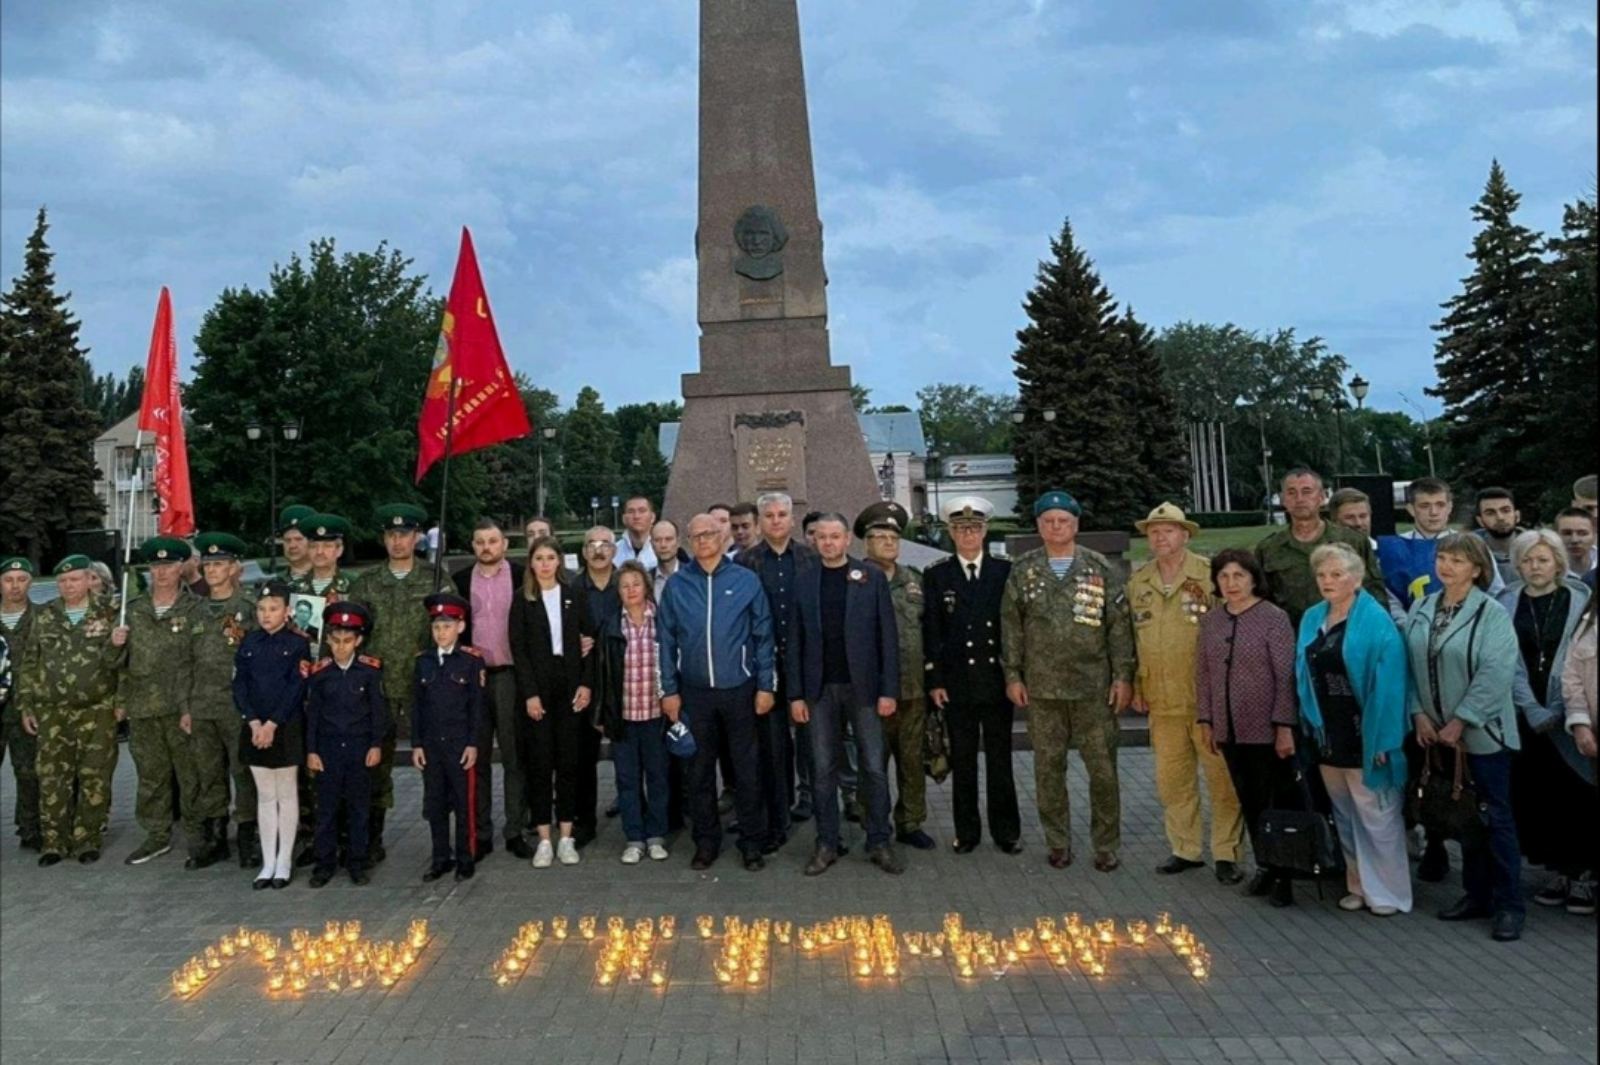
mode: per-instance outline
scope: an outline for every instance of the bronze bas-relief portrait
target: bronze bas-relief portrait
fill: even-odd
[[[774,279],[783,272],[782,250],[788,241],[788,233],[774,209],[760,205],[748,207],[740,216],[734,226],[734,239],[742,254],[734,261],[735,272],[749,279],[762,281]]]

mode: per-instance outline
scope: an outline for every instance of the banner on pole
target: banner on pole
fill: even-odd
[[[160,535],[190,536],[196,529],[177,369],[177,348],[169,290],[162,286],[146,366],[146,375],[137,428],[152,435],[155,451],[153,486],[159,502],[157,526]]]

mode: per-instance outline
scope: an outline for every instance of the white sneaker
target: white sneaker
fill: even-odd
[[[554,849],[549,839],[541,839],[538,844],[532,859],[532,868],[541,869],[550,868],[554,859]]]
[[[1346,895],[1340,899],[1338,905],[1340,909],[1349,912],[1353,912],[1361,910],[1366,907],[1366,901],[1362,895],[1352,893]]]
[[[658,841],[649,841],[648,848],[649,857],[655,861],[663,861],[668,859],[669,853],[664,844]]]
[[[643,856],[643,846],[637,843],[630,842],[625,847],[621,855],[621,862],[626,865],[634,865],[639,863]]]
[[[1379,905],[1370,907],[1370,913],[1375,916],[1384,917],[1394,916],[1399,912],[1397,906]]]
[[[561,864],[569,866],[579,864],[580,858],[576,845],[571,837],[564,837],[559,840],[556,853],[557,858]]]

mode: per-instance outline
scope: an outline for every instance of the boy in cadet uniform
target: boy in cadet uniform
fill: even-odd
[[[466,599],[448,592],[426,597],[433,648],[417,653],[413,710],[410,723],[413,764],[424,773],[424,812],[432,833],[432,863],[422,879],[429,883],[454,870],[457,881],[474,876],[476,843],[474,769],[477,758],[476,736],[484,725],[487,668],[479,651],[459,642],[471,607]],[[453,860],[450,842],[450,817],[455,817],[455,844]]]
[[[190,737],[181,726],[189,694],[190,615],[200,601],[183,581],[182,570],[191,550],[185,541],[171,537],[155,537],[142,544],[139,555],[149,568],[149,591],[131,597],[127,608],[128,660],[119,680],[115,705],[117,716],[130,722],[129,745],[137,774],[136,818],[145,840],[124,860],[129,865],[143,864],[170,851],[174,811],[171,779],[176,776],[184,829],[190,856],[200,856],[206,847],[197,808],[197,786]]]
[[[291,593],[324,597],[329,605],[348,597],[352,580],[339,567],[349,526],[345,519],[337,515],[315,512],[297,517],[296,529],[307,543],[307,569],[291,577]],[[298,835],[307,841],[304,849],[295,859],[295,866],[311,865],[315,856],[314,832],[317,821],[317,789],[309,777],[303,776],[299,797],[301,825]],[[307,633],[323,657],[327,656],[321,638],[327,629],[324,622],[323,633]]]
[[[125,659],[126,632],[115,627],[116,611],[109,599],[90,596],[90,558],[76,553],[63,559],[53,570],[61,597],[39,611],[22,665],[20,713],[24,729],[37,736],[42,836],[41,866],[52,866],[73,852],[84,865],[97,861],[109,812],[112,771],[115,763],[115,718],[113,708],[118,673]]]
[[[320,889],[330,881],[338,865],[337,821],[342,803],[349,831],[348,867],[352,881],[358,885],[368,884],[368,816],[371,800],[370,770],[380,762],[389,716],[382,689],[382,664],[377,658],[357,653],[371,622],[370,614],[359,602],[345,601],[326,607],[323,620],[326,655],[313,666],[307,664],[306,765],[316,777],[317,811],[315,834],[315,866],[309,886]]]
[[[311,568],[310,543],[300,528],[300,522],[316,513],[314,509],[303,504],[294,504],[283,508],[279,515],[278,531],[287,571],[287,579],[292,581],[309,573]]]
[[[23,727],[21,716],[22,697],[20,687],[26,651],[39,610],[33,606],[29,593],[35,570],[28,559],[14,556],[0,560],[0,630],[8,644],[12,666],[13,684],[9,702],[0,700],[0,760],[9,751],[16,788],[14,818],[21,849],[39,851],[42,844],[39,809],[39,787],[36,762],[37,737]]]
[[[229,782],[231,775],[241,869],[261,862],[256,820],[258,799],[252,775],[239,759],[239,724],[232,689],[235,656],[244,636],[256,626],[254,597],[236,584],[234,562],[245,554],[246,546],[238,537],[225,533],[207,533],[195,538],[207,590],[190,611],[188,658],[190,668],[188,696],[179,725],[189,735],[196,782],[193,810],[201,820],[202,847],[185,861],[185,869],[199,869],[228,858]]]
[[[376,514],[387,556],[386,563],[370,567],[353,579],[349,597],[367,607],[371,615],[371,629],[364,646],[368,653],[387,663],[384,672],[385,697],[391,717],[382,760],[372,773],[373,795],[369,831],[369,854],[374,864],[386,857],[383,841],[386,813],[393,805],[392,763],[397,736],[409,730],[416,654],[429,645],[429,615],[424,602],[434,589],[432,567],[421,564],[415,552],[427,514],[420,506],[393,503],[379,508]]]

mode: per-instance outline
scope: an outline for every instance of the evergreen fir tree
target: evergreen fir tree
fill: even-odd
[[[1036,283],[1023,304],[1031,323],[1017,333],[1019,345],[1014,357],[1024,421],[1014,429],[1012,448],[1017,461],[1018,508],[1023,517],[1031,516],[1031,503],[1042,491],[1058,487],[1070,490],[1084,508],[1084,528],[1123,528],[1144,513],[1138,439],[1128,405],[1126,336],[1119,324],[1117,307],[1086,254],[1076,245],[1069,220],[1052,244],[1053,260],[1040,263]],[[1054,422],[1045,422],[1042,412],[1054,410]]]
[[[1546,485],[1547,471],[1541,468],[1539,441],[1542,409],[1549,398],[1546,365],[1550,340],[1544,265],[1540,258],[1543,237],[1513,220],[1520,200],[1496,160],[1472,216],[1482,224],[1468,256],[1475,266],[1459,294],[1443,305],[1447,313],[1434,328],[1440,334],[1435,355],[1439,384],[1429,392],[1443,400],[1446,438],[1457,460],[1452,478],[1460,491],[1494,484],[1510,487],[1522,498],[1536,498]]]
[[[1547,518],[1569,502],[1571,481],[1594,471],[1595,456],[1600,450],[1600,425],[1594,416],[1600,348],[1596,341],[1600,324],[1600,307],[1597,303],[1597,277],[1600,273],[1600,234],[1597,229],[1597,207],[1594,195],[1565,206],[1561,236],[1549,241],[1552,256],[1547,268],[1551,338],[1546,401],[1541,415],[1539,468],[1544,472],[1544,490],[1541,512]]]
[[[599,392],[586,385],[578,395],[572,408],[563,419],[561,447],[563,459],[563,487],[567,508],[582,520],[589,520],[592,499],[599,498],[601,509],[609,508],[611,495],[622,494],[616,451],[618,442],[616,431],[608,419]]]
[[[668,465],[659,448],[659,428],[651,428],[639,433],[631,459],[627,480],[627,494],[632,495],[643,495],[650,499],[656,512],[660,512],[670,471]]]
[[[1130,306],[1118,323],[1126,345],[1124,375],[1128,383],[1127,403],[1137,439],[1142,495],[1147,510],[1164,500],[1184,505],[1189,494],[1190,470],[1184,422],[1175,392],[1169,386],[1153,332],[1136,318]]]
[[[22,554],[39,566],[52,563],[65,553],[68,530],[101,527],[104,509],[95,492],[94,442],[101,432],[99,416],[84,401],[84,381],[90,377],[85,351],[77,343],[80,325],[68,308],[69,294],[56,293],[45,210],[41,208],[26,248],[23,273],[0,299],[0,450],[0,552]]]

